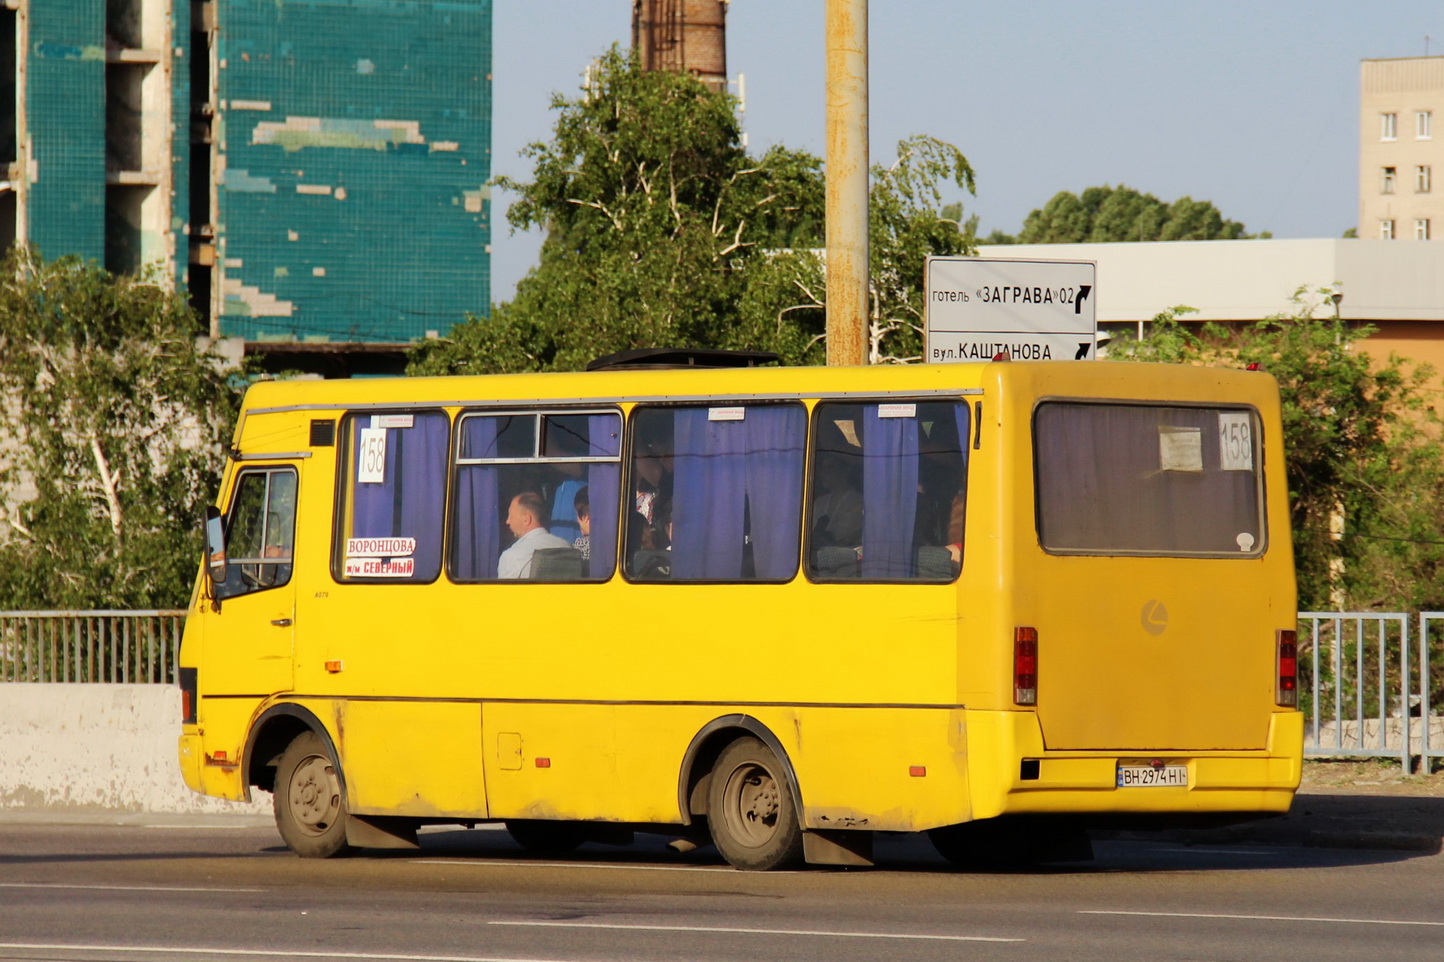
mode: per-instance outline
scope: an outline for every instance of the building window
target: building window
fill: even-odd
[[[1394,239],[1394,221],[1391,219],[1382,219],[1379,224],[1379,239],[1386,240],[1390,240]]]
[[[1416,121],[1416,139],[1432,139],[1432,111],[1417,111],[1415,115]]]
[[[1426,193],[1430,192],[1432,184],[1432,168],[1428,165],[1420,165],[1416,167],[1416,180],[1415,189],[1417,193]]]
[[[1420,218],[1414,220],[1414,236],[1416,240],[1430,240],[1430,221],[1426,218]]]
[[[1392,141],[1397,139],[1397,113],[1384,113],[1380,115],[1381,123],[1381,140],[1388,141]]]
[[[1382,194],[1390,194],[1394,193],[1394,189],[1396,176],[1396,168],[1392,166],[1387,166],[1382,168],[1381,173],[1381,185],[1380,190]]]

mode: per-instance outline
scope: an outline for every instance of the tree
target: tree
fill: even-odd
[[[1256,363],[1280,381],[1285,452],[1300,605],[1306,609],[1416,609],[1444,604],[1444,548],[1438,537],[1444,513],[1433,498],[1418,498],[1420,492],[1435,492],[1444,481],[1438,422],[1424,403],[1422,390],[1429,370],[1406,371],[1399,358],[1373,359],[1363,349],[1371,329],[1313,316],[1330,292],[1299,290],[1292,311],[1239,327],[1183,325],[1178,318],[1190,308],[1176,308],[1157,316],[1141,342],[1125,336],[1109,346],[1114,358],[1235,367]]]
[[[473,318],[453,331],[447,342],[425,345],[412,362],[413,372],[579,369],[593,356],[633,347],[679,344],[711,346],[732,322],[748,266],[770,245],[817,245],[822,203],[817,159],[777,147],[755,162],[743,150],[732,99],[683,74],[646,70],[613,47],[593,74],[593,86],[574,99],[554,98],[558,117],[552,140],[526,148],[535,165],[532,181],[497,180],[521,195],[507,215],[514,228],[544,227],[547,233],[538,265],[519,283],[515,300],[497,308],[491,320]]]
[[[614,48],[593,73],[593,86],[574,99],[555,98],[558,117],[552,140],[526,149],[535,167],[530,182],[498,181],[521,195],[507,215],[514,228],[543,227],[547,232],[538,265],[519,283],[515,298],[485,318],[470,318],[443,339],[422,345],[412,356],[411,373],[479,373],[532,370],[576,370],[595,356],[642,346],[729,347],[777,351],[787,363],[819,363],[824,359],[825,301],[823,234],[824,181],[820,159],[779,146],[754,160],[742,149],[733,100],[686,75],[649,71]],[[956,147],[920,136],[900,143],[897,163],[873,171],[871,240],[873,255],[871,318],[874,355],[881,359],[919,353],[923,257],[970,249],[959,206],[950,218],[942,212],[942,183],[972,190],[972,170]]]
[[[1057,194],[1042,208],[1028,214],[1017,243],[1066,243],[1235,239],[1247,238],[1244,226],[1237,222],[1226,220],[1212,203],[1185,196],[1168,205],[1153,195],[1120,185],[1087,188],[1079,196],[1066,191]]]
[[[33,253],[17,247],[0,268],[0,397],[5,401],[0,430],[0,509],[0,608],[184,607],[201,553],[198,531],[204,505],[214,497],[237,398],[217,357],[197,347],[198,322],[181,295],[168,292],[144,278],[114,277],[73,257],[42,265]]]

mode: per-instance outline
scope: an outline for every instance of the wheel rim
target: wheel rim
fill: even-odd
[[[321,835],[337,823],[341,809],[340,785],[333,765],[325,757],[309,756],[298,765],[291,777],[288,794],[289,808],[295,823],[301,830],[311,835]]]
[[[767,843],[777,832],[781,805],[780,788],[777,781],[767,769],[755,764],[744,764],[733,771],[728,777],[724,798],[726,803],[723,815],[733,835],[748,846],[756,847]]]

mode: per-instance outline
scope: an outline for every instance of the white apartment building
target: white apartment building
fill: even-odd
[[[1358,236],[1363,239],[1404,240],[1444,239],[1444,182],[1436,183],[1436,177],[1444,177],[1444,56],[1365,60],[1361,62],[1359,202]]]

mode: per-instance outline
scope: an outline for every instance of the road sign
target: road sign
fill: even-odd
[[[945,257],[930,257],[925,264],[925,362],[934,363],[987,360],[1004,351],[1017,360],[1083,360],[1096,358],[1096,266],[1095,262]]]

